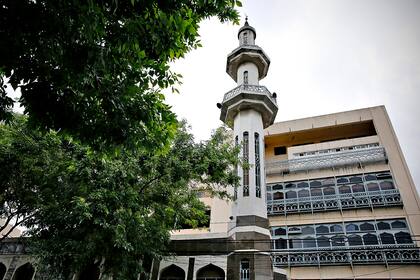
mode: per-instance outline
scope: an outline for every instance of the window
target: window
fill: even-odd
[[[280,228],[275,229],[274,231],[274,235],[286,235],[286,231],[285,229],[280,227]]]
[[[406,232],[399,232],[395,234],[395,238],[397,243],[400,244],[405,244],[412,243],[412,240],[410,234]]]
[[[248,132],[244,132],[243,135],[243,159],[245,163],[248,163],[249,159],[249,136]],[[244,168],[243,171],[243,197],[245,197],[249,196],[249,170],[246,168]]]
[[[287,150],[285,146],[280,146],[278,147],[274,147],[274,155],[280,155],[287,154]]]
[[[243,34],[243,44],[246,44],[244,45],[248,44],[248,34],[249,33],[245,32]]]
[[[305,226],[307,227],[303,227],[301,231],[303,235],[304,234],[314,234],[314,228],[310,226]]]
[[[322,185],[323,184],[319,181],[311,181],[310,184],[311,187],[318,187]]]
[[[370,182],[372,183],[368,183],[367,186],[368,191],[379,191],[379,185],[376,183]]]
[[[261,179],[260,160],[260,153],[259,138],[259,134],[257,133],[254,134],[255,154],[255,175],[256,193],[256,197],[262,198],[261,197]]]
[[[404,222],[400,221],[395,221],[391,223],[392,228],[406,228],[406,224]]]
[[[237,200],[238,192],[237,187],[234,187],[234,195],[233,199],[236,200]],[[234,168],[234,174],[235,172],[236,176],[239,176],[238,170],[238,166],[236,164]],[[238,140],[238,136],[236,136],[235,139],[235,146],[237,147],[239,143]]]
[[[393,189],[395,188],[392,182],[386,181],[380,183],[381,190],[386,190]]]
[[[272,189],[274,190],[278,190],[283,189],[283,185],[279,184],[277,184],[273,186]]]
[[[303,248],[302,247],[302,240],[298,239],[290,239],[289,242],[289,249]]]
[[[364,191],[364,186],[361,184],[355,184],[357,185],[353,185],[352,188],[353,193],[364,192],[365,190]]]
[[[348,237],[348,241],[350,246],[358,246],[363,245],[362,240],[362,238],[361,237],[357,235],[353,235]]]
[[[244,71],[243,74],[243,84],[247,85],[248,83],[248,71]]]
[[[333,232],[343,232],[342,226],[340,225],[333,225],[331,226],[330,227],[330,231]]]
[[[374,230],[374,226],[372,224],[365,222],[366,223],[362,223],[360,226],[360,230],[363,231],[369,231]]]
[[[353,224],[350,224],[346,226],[346,231],[349,232],[359,231],[359,227],[357,225]]]
[[[356,177],[351,177],[350,180],[351,183],[361,183],[363,182],[361,177],[360,177],[354,176]]]
[[[287,249],[287,243],[286,239],[280,238],[278,239],[276,239],[275,242],[275,249]]]
[[[334,195],[335,193],[335,189],[331,187],[326,187],[328,188],[324,188],[323,191],[324,195]]]
[[[297,185],[298,188],[302,188],[309,187],[309,184],[306,182],[299,182]]]
[[[380,222],[376,224],[378,225],[377,226],[379,230],[384,230],[391,229],[391,227],[389,223],[384,222]]]
[[[351,193],[351,190],[349,186],[340,186],[339,189],[339,193],[342,194]]]
[[[298,191],[298,194],[299,198],[304,197],[309,197],[309,190],[305,189]]]
[[[342,177],[337,179],[337,184],[345,184],[349,182],[347,178],[346,177]]]
[[[322,233],[329,233],[329,230],[327,226],[321,225],[323,226],[319,226],[316,228],[316,232],[317,234]]]
[[[249,280],[250,278],[250,264],[248,259],[242,259],[240,263],[240,280]]]
[[[284,194],[281,192],[275,192],[273,195],[273,199],[275,200],[284,199]]]
[[[318,247],[330,247],[330,242],[328,238],[323,236],[320,236],[322,237],[317,238]]]
[[[286,192],[286,198],[288,199],[292,198],[296,198],[297,196],[295,191],[290,191]]]
[[[392,234],[388,233],[382,233],[381,232],[380,237],[382,244],[395,244],[394,236]]]
[[[321,189],[311,189],[311,196],[315,197],[316,196],[322,196],[322,192]]]
[[[316,246],[316,242],[314,238],[308,238],[310,237],[306,238],[302,240],[303,244],[303,247],[306,248],[315,248]]]
[[[331,238],[332,246],[345,246],[345,240],[344,236],[335,236]]]
[[[369,233],[370,234],[367,234],[363,235],[363,240],[365,245],[377,245],[378,243],[378,241],[377,236]]]

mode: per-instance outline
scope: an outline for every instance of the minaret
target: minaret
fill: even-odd
[[[278,109],[275,94],[271,94],[265,86],[260,86],[258,82],[267,75],[270,62],[269,58],[259,46],[255,45],[256,32],[254,28],[249,25],[246,17],[245,23],[238,32],[239,46],[228,55],[226,70],[233,80],[239,85],[225,94],[222,104],[217,104],[221,110],[220,119],[229,126],[233,128],[234,134],[234,140],[237,145],[241,145],[241,155],[244,161],[249,164],[249,168],[238,167],[238,175],[241,179],[241,184],[234,192],[234,199],[232,209],[233,226],[229,230],[230,239],[234,240],[231,254],[228,259],[228,279],[241,279],[241,274],[249,273],[250,278],[244,277],[242,279],[273,279],[273,272],[271,268],[271,261],[268,251],[270,247],[270,233],[268,227],[265,181],[264,156],[264,129],[273,123]]]

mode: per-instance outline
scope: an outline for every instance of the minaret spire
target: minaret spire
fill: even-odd
[[[220,105],[221,111],[220,119],[228,125],[233,128],[235,144],[242,147],[242,158],[250,168],[237,167],[238,175],[241,179],[241,184],[234,192],[234,201],[232,207],[232,216],[235,222],[229,230],[229,234],[231,238],[238,241],[239,247],[235,249],[234,254],[228,257],[228,272],[227,279],[236,279],[242,268],[242,262],[252,271],[253,279],[273,279],[272,270],[266,268],[271,266],[270,257],[263,252],[270,250],[270,234],[268,227],[264,166],[264,129],[273,123],[278,109],[276,100],[266,87],[258,84],[267,74],[270,63],[269,58],[259,46],[255,45],[256,31],[248,22],[248,18],[246,15],[244,24],[238,31],[239,46],[228,55],[226,70],[229,75],[237,82],[238,86],[225,94],[223,101]],[[253,240],[251,239],[266,240],[268,242],[248,243],[241,244],[243,240]],[[265,265],[254,266],[257,260],[261,265],[264,261]]]

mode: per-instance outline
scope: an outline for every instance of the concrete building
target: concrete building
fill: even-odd
[[[241,279],[420,279],[420,200],[386,111],[382,106],[283,122],[273,123],[277,111],[276,96],[258,82],[267,75],[270,61],[260,46],[255,45],[256,30],[247,23],[238,32],[239,46],[228,55],[226,71],[239,85],[225,94],[222,103],[217,105],[221,110],[221,120],[232,127],[234,140],[237,145],[241,145],[243,160],[249,163],[250,169],[237,168],[238,175],[241,179],[241,187],[232,191],[233,201],[227,202],[207,197],[202,198],[211,210],[210,227],[201,229],[188,229],[174,232],[172,236],[173,249],[177,256],[155,263],[152,278],[164,280],[175,279],[201,280]]]

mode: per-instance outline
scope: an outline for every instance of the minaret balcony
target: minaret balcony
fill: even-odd
[[[261,113],[264,128],[265,128],[272,124],[278,110],[276,99],[265,86],[244,84],[243,83],[225,94],[221,108],[221,112],[220,119],[226,123],[231,123],[238,112],[242,110],[252,109]]]
[[[267,161],[265,164],[266,170],[266,174],[278,174],[291,173],[300,171],[324,169],[336,167],[383,162],[387,160],[385,149],[382,147],[371,147],[365,149],[350,151],[346,151],[330,154],[311,156],[307,156],[288,160],[276,161]]]

